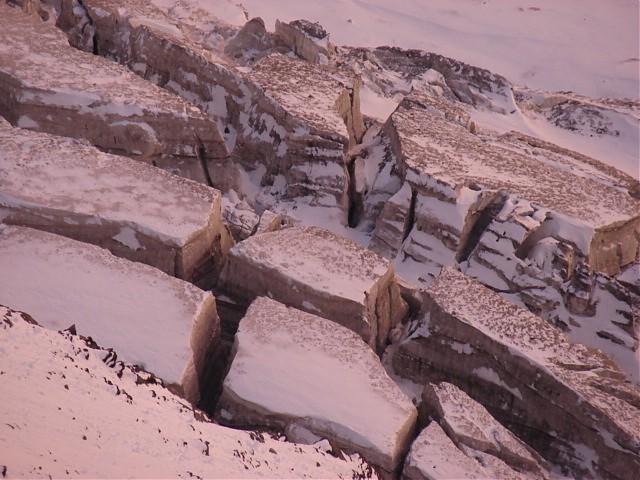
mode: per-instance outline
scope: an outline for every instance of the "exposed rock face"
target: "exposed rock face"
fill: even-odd
[[[268,296],[289,305],[334,321],[354,331],[375,349],[384,347],[390,330],[402,319],[407,310],[394,277],[394,272],[389,262],[354,242],[317,227],[294,227],[254,236],[237,244],[231,249],[218,286],[230,295],[248,303],[258,296]]]
[[[401,460],[409,445],[417,419],[416,408],[388,376],[374,353],[355,333],[328,320],[291,308],[269,299],[262,297],[255,300],[240,323],[234,346],[234,356],[230,370],[224,382],[223,392],[219,405],[221,419],[235,425],[264,425],[283,428],[297,426],[336,442],[343,449],[360,453],[370,462],[392,472]]]
[[[100,152],[86,142],[14,128],[0,118],[0,217],[4,223],[36,228],[107,248],[117,256],[148,264],[178,278],[210,285],[215,282],[232,241],[221,217],[219,191],[133,160]]]
[[[261,18],[257,17],[248,21],[233,38],[226,43],[224,50],[225,55],[237,62],[241,64],[250,64],[255,62],[261,58],[266,54],[273,52],[277,47],[277,39],[267,31],[264,22]],[[281,53],[286,53],[287,49],[281,48]]]
[[[434,53],[417,50],[406,50],[395,47],[384,46],[373,49],[361,48],[340,48],[339,59],[346,62],[349,67],[367,79],[367,83],[384,96],[391,97],[397,94],[406,95],[409,91],[444,98],[452,101],[503,112],[506,107],[515,105],[510,99],[511,86],[507,79],[482,68],[469,65],[463,62]]]
[[[632,307],[622,305],[618,312],[607,312],[604,301],[597,305],[605,289],[586,289],[571,283],[581,270],[588,272],[589,283],[593,282],[597,271],[613,276],[640,256],[640,201],[630,194],[637,182],[624,174],[587,157],[517,133],[496,136],[470,133],[468,115],[450,101],[433,97],[411,96],[404,99],[382,129],[383,144],[403,186],[381,210],[370,247],[385,256],[419,264],[423,272],[419,280],[428,285],[443,266],[460,265],[461,269],[494,289],[517,298],[535,313],[566,327],[573,339],[607,350],[630,376],[632,358],[638,347],[638,329]],[[615,342],[604,342],[598,331],[615,338]],[[578,307],[580,296],[593,310]],[[602,319],[598,328],[585,315]],[[608,290],[623,291],[624,287],[614,286]]]
[[[437,280],[426,290],[423,311],[419,320],[409,329],[407,337],[399,347],[393,361],[395,372],[419,382],[451,382],[487,408],[491,414],[548,459],[581,475],[590,470],[605,478],[633,479],[640,465],[640,390],[625,381],[624,375],[607,356],[596,350],[568,342],[565,336],[545,321],[510,303],[469,277],[450,268],[444,268]]]
[[[465,448],[459,449],[436,422],[431,422],[420,434],[412,445],[410,452],[406,459],[402,478],[406,480],[435,480],[470,479],[522,480],[540,478],[531,474],[524,474],[511,468],[499,459],[492,456]]]
[[[321,63],[326,64],[329,58],[335,55],[335,47],[329,42],[329,34],[317,23],[313,23],[306,20],[298,20],[288,23],[281,22],[276,19],[275,30],[276,35],[295,53],[300,57],[312,63],[318,64]]]
[[[188,283],[169,276],[152,267],[118,258],[100,248],[42,231],[19,227],[3,227],[0,233],[0,303],[12,308],[30,312],[47,328],[62,330],[75,324],[78,334],[90,335],[103,346],[117,349],[125,361],[141,364],[168,383],[179,384],[186,399],[195,403],[206,399],[212,378],[219,374],[217,364],[220,346],[220,327],[214,297]]]
[[[143,0],[121,1],[88,0],[82,3],[97,32],[97,50],[99,54],[114,58],[148,80],[181,95],[198,106],[216,121],[235,160],[247,170],[260,172],[260,185],[273,190],[272,194],[290,198],[309,196],[319,205],[337,207],[343,211],[346,224],[348,175],[343,156],[348,146],[362,138],[364,126],[359,109],[359,82],[331,67],[315,65],[276,54],[267,55],[249,68],[239,68],[233,61],[190,40],[184,25]],[[277,45],[271,50],[258,21],[254,20],[237,38],[239,43],[254,30],[263,48],[260,58],[270,52],[281,51]],[[224,165],[219,165],[211,175],[213,185],[226,191],[225,186],[217,183],[216,176],[224,176]],[[286,179],[282,187],[277,187],[279,178]],[[233,40],[228,53],[233,54]]]
[[[229,167],[228,152],[214,122],[192,105],[177,96],[151,85],[114,63],[70,47],[65,36],[55,26],[0,3],[2,42],[0,53],[0,114],[16,126],[64,136],[86,139],[103,150],[128,156],[151,163],[178,174],[208,184],[208,163],[222,161]]]
[[[443,382],[437,385],[428,384],[423,391],[421,408],[444,429],[447,434],[459,448],[467,447],[476,451],[483,452],[498,458],[514,469],[529,472],[539,477],[548,477],[548,473],[541,467],[537,454],[531,452],[528,447],[492,417],[486,409],[454,385]]]
[[[0,427],[3,460],[1,469],[10,477],[23,478],[85,476],[93,478],[293,478],[377,478],[369,465],[356,455],[339,459],[328,454],[323,446],[298,445],[276,440],[260,432],[231,429],[212,423],[204,414],[178,397],[157,378],[145,371],[116,359],[119,352],[103,349],[85,338],[65,332],[60,333],[39,327],[29,316],[0,306],[0,367],[3,396],[3,421]]]

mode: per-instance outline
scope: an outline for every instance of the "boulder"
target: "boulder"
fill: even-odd
[[[476,451],[483,452],[498,458],[515,470],[529,472],[539,477],[544,477],[548,478],[548,474],[540,464],[541,460],[538,455],[491,416],[486,409],[453,384],[442,382],[436,385],[427,384],[422,393],[421,409],[431,418],[438,422],[451,440],[459,447],[463,446]]]
[[[405,462],[402,476],[403,480],[435,480],[468,479],[520,480],[540,478],[530,474],[524,474],[512,469],[503,462],[497,458],[467,449],[458,449],[437,422],[431,422],[419,435],[412,445]]]
[[[3,395],[0,434],[2,441],[2,472],[9,478],[65,478],[76,475],[97,478],[377,478],[371,467],[357,455],[334,458],[323,445],[300,445],[281,441],[259,431],[242,431],[215,424],[201,411],[188,404],[157,378],[136,366],[118,360],[118,351],[102,348],[90,339],[66,332],[58,333],[38,326],[29,315],[0,306],[0,373]]]
[[[43,231],[20,227],[5,226],[0,229],[0,303],[14,309],[30,312],[45,327],[55,330],[63,330],[74,325],[79,335],[90,336],[103,346],[116,349],[123,360],[142,365],[163,380],[177,385],[186,399],[194,403],[207,400],[213,386],[212,380],[219,376],[220,325],[213,295],[151,267],[116,257],[103,249]]]
[[[402,320],[407,308],[394,277],[394,271],[389,262],[354,242],[317,227],[295,227],[253,236],[231,247],[228,261],[222,272],[218,288],[247,304],[259,296],[268,296],[288,305],[331,320],[356,332],[373,348],[382,349],[386,344],[389,331]]]
[[[224,382],[223,391],[219,404],[219,420],[235,425],[262,425],[281,428],[289,427],[288,432],[307,430],[318,436],[327,438],[346,451],[359,453],[369,461],[387,471],[393,471],[401,461],[409,446],[418,415],[414,405],[388,376],[373,351],[353,332],[328,320],[288,307],[262,296],[254,301],[241,321],[235,340],[233,358],[229,372]]]
[[[577,476],[590,471],[601,477],[633,479],[640,466],[640,390],[626,381],[625,376],[609,357],[597,350],[568,342],[566,336],[544,320],[509,302],[471,278],[450,268],[444,268],[438,279],[427,288],[424,294],[423,310],[415,323],[410,326],[393,359],[395,373],[418,382],[451,382],[481,404],[499,421],[553,463],[572,469]]]
[[[228,150],[214,122],[191,104],[173,94],[149,84],[117,64],[91,54],[79,51],[69,45],[66,36],[52,25],[2,3],[0,7],[0,28],[2,43],[0,51],[0,114],[16,126],[62,136],[86,139],[104,151],[120,154],[150,163],[193,180],[211,184],[210,162],[222,162],[230,169]]]
[[[44,230],[109,249],[115,255],[150,265],[179,278],[205,285],[215,283],[232,240],[222,220],[220,208],[221,193],[209,187],[130,159],[101,152],[86,142],[12,127],[0,118],[0,217],[5,224],[20,225]]]
[[[320,24],[303,20],[298,20],[287,23],[276,20],[275,27],[275,33],[281,40],[286,45],[297,55],[303,59],[315,64],[327,63],[330,58],[335,55],[335,47],[329,40],[329,34],[324,30]]]

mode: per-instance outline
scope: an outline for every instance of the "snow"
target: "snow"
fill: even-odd
[[[283,416],[322,436],[332,437],[350,445],[376,464],[383,463],[388,470],[399,457],[400,450],[418,416],[411,402],[387,375],[373,351],[357,334],[328,320],[287,307],[263,297],[254,301],[239,326],[234,348],[235,354],[230,371],[224,383],[225,390],[258,409]]]
[[[327,447],[299,445],[281,442],[261,433],[228,429],[210,422],[203,414],[159,384],[138,382],[149,377],[143,372],[137,372],[127,365],[118,364],[112,369],[102,362],[109,352],[88,347],[79,337],[61,334],[27,323],[21,315],[0,306],[0,380],[2,384],[2,421],[0,425],[0,456],[8,478],[267,478],[339,478],[366,477],[367,467],[357,455],[340,460],[327,453]]]
[[[50,214],[71,216],[124,224],[122,231],[116,235],[116,240],[136,250],[141,245],[131,236],[134,229],[159,240],[178,246],[183,246],[217,220],[219,216],[220,192],[204,185],[168,173],[141,162],[104,153],[82,141],[19,129],[0,124],[0,175],[3,179],[0,185],[0,204],[20,210],[27,209],[45,211]]]
[[[232,247],[230,255],[244,258],[251,264],[257,264],[262,269],[272,269],[285,275],[294,283],[305,285],[312,289],[329,295],[348,299],[358,303],[365,302],[365,297],[375,284],[388,272],[390,267],[388,261],[355,243],[323,229],[312,227],[296,227],[252,237]]]
[[[20,227],[4,227],[0,232],[0,304],[31,313],[45,327],[55,330],[63,330],[75,324],[79,334],[92,336],[101,346],[115,348],[127,362],[143,365],[150,371],[170,383],[179,383],[192,356],[190,341],[192,325],[199,319],[201,310],[214,301],[212,293],[202,291],[188,283],[169,276],[149,266],[124,260],[113,256],[103,249],[44,232]]]
[[[638,98],[638,64],[639,8],[636,0],[619,0],[615,2],[556,0],[515,0],[510,2],[465,0],[396,0],[391,3],[385,0],[329,0],[319,3],[273,0],[243,0],[242,4],[252,17],[261,16],[270,30],[274,30],[275,20],[290,21],[301,18],[321,23],[329,33],[333,44],[372,47],[387,45],[431,51],[491,70],[521,85],[559,91],[571,90],[594,97]],[[204,5],[205,0],[190,0]],[[229,0],[221,4],[236,2]]]

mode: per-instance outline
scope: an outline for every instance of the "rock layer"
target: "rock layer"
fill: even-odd
[[[468,449],[459,449],[436,422],[431,422],[419,435],[413,444],[405,462],[402,478],[406,480],[435,480],[468,479],[519,480],[541,478],[530,474],[524,474],[513,469],[500,460],[492,456]]]
[[[421,410],[436,421],[459,448],[465,447],[497,457],[515,470],[529,472],[539,477],[549,477],[540,464],[540,458],[527,446],[493,418],[487,410],[454,385],[442,381],[439,385],[427,384],[422,393]]]
[[[251,20],[246,30],[258,30],[266,42],[257,62],[248,67],[239,67],[232,59],[208,49],[191,40],[188,27],[147,2],[88,0],[82,4],[96,32],[98,53],[115,59],[148,80],[181,95],[199,107],[216,121],[236,162],[246,170],[259,174],[259,182],[262,187],[272,187],[273,193],[288,198],[309,196],[320,205],[337,207],[343,210],[346,224],[348,175],[343,154],[350,144],[362,138],[364,126],[359,109],[359,82],[328,66],[315,65],[274,53],[282,50],[275,45],[271,47],[258,21]],[[224,190],[234,183],[230,180],[219,186],[216,178],[225,176],[226,169],[222,166],[211,173],[213,185]],[[62,18],[73,16],[72,3],[63,8]],[[278,187],[278,178],[285,178],[285,187]]]
[[[0,234],[0,303],[36,315],[43,326],[60,331],[74,325],[78,334],[90,335],[103,346],[116,349],[125,361],[140,364],[167,382],[179,385],[186,399],[194,403],[207,400],[212,379],[219,375],[220,325],[213,296],[188,283],[169,276],[152,267],[118,258],[103,249],[49,233],[22,227],[2,227]]]
[[[2,45],[0,49],[0,114],[16,126],[63,136],[86,139],[101,149],[151,163],[188,178],[208,184],[207,164],[211,161],[223,161],[228,165],[228,152],[214,122],[192,105],[177,96],[149,84],[120,66],[104,59],[75,49],[69,45],[66,36],[52,25],[2,3],[0,7]]]
[[[36,228],[107,248],[117,256],[148,264],[178,278],[210,285],[215,282],[232,241],[221,217],[221,196],[219,191],[129,159],[104,153],[82,141],[14,128],[0,119],[0,216],[4,223]]]
[[[640,390],[625,381],[625,376],[608,357],[596,350],[568,342],[565,336],[545,321],[506,301],[474,280],[449,268],[444,268],[442,274],[425,292],[423,313],[398,349],[393,361],[395,372],[419,382],[451,382],[488,409],[491,414],[555,464],[571,467],[575,472],[595,471],[597,475],[609,478],[633,479],[640,465]]]
[[[328,320],[291,308],[263,297],[255,300],[240,323],[234,346],[234,354],[230,370],[225,380],[219,407],[221,420],[238,425],[264,425],[294,430],[293,425],[335,442],[343,449],[360,453],[369,461],[388,471],[393,471],[400,462],[409,445],[417,417],[416,408],[388,376],[374,353],[355,333]]]
[[[354,242],[317,227],[294,227],[254,236],[237,244],[231,249],[218,286],[230,295],[248,303],[258,296],[268,296],[289,305],[334,321],[356,332],[374,349],[384,347],[389,331],[403,318],[407,308],[394,277],[394,271],[389,262]]]

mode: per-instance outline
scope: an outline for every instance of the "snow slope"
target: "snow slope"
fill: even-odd
[[[174,395],[144,372],[138,372],[118,361],[112,369],[102,361],[108,352],[88,347],[80,337],[57,333],[28,323],[21,314],[0,306],[0,382],[2,386],[2,410],[0,425],[0,471],[4,466],[3,478],[353,478],[365,478],[370,470],[356,455],[340,460],[331,456],[323,446],[297,445],[278,441],[260,433],[233,430],[211,423],[184,401]]]
[[[637,102],[640,97],[639,3],[634,0],[616,0],[605,2],[594,0],[514,0],[508,2],[493,0],[328,0],[321,2],[306,2],[282,0],[244,0],[241,5],[234,0],[183,0],[201,6],[232,24],[242,25],[247,17],[262,16],[268,29],[273,31],[275,20],[290,21],[301,18],[319,22],[330,34],[331,41],[337,45],[372,47],[387,45],[425,50],[457,59],[504,76],[515,85],[550,91],[571,91],[594,98],[628,98]],[[581,135],[555,126],[543,119],[517,111],[504,115],[473,110],[472,116],[477,125],[503,132],[514,129],[580,152],[614,166],[639,179],[640,116],[637,107],[634,115],[617,119],[612,128],[621,130],[621,136]],[[396,106],[392,100],[374,95],[365,84],[363,91],[363,112],[384,119]],[[166,6],[176,0],[154,0]]]
[[[513,0],[508,2],[496,0],[328,0],[321,2],[270,0],[243,0],[242,4],[247,10],[250,17],[261,16],[272,31],[276,20],[289,21],[301,18],[320,22],[331,35],[331,41],[337,45],[370,46],[388,45],[433,51],[501,74],[517,84],[549,90],[570,90],[594,97],[638,98],[638,23],[639,5],[636,0],[615,0],[604,2],[597,0]],[[227,17],[232,21],[243,20],[240,15]]]

